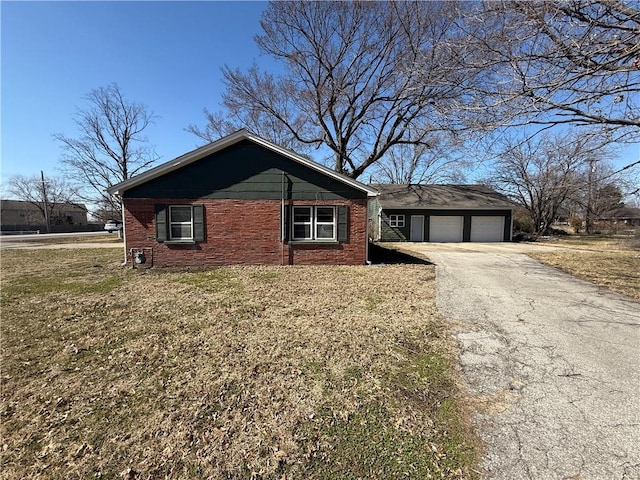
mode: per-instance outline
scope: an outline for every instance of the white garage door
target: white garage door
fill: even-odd
[[[463,216],[430,216],[429,233],[429,242],[462,242],[463,238]]]
[[[502,242],[504,239],[504,216],[472,216],[471,223],[471,227],[470,240],[473,242]]]

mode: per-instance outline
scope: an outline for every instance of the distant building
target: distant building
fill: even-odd
[[[14,200],[0,200],[0,227],[2,231],[38,230],[46,231],[47,226],[41,210],[31,202]],[[50,217],[50,222],[51,230],[60,232],[65,231],[72,231],[74,226],[85,226],[88,224],[87,217],[87,208],[82,204],[63,203],[54,205]]]
[[[640,226],[640,209],[628,206],[623,204],[619,207],[603,214],[602,213],[595,222],[597,224],[620,225],[631,227],[636,226]]]

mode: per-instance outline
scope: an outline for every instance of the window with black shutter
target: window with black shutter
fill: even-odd
[[[348,238],[348,206],[318,205],[294,205],[290,207],[284,207],[283,214],[283,239],[298,242],[346,242]]]
[[[197,242],[205,240],[204,209],[204,205],[190,205],[156,205],[155,213],[156,229],[156,240],[160,242]]]

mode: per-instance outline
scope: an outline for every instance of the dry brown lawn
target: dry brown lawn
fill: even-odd
[[[640,252],[635,239],[627,237],[607,237],[603,236],[585,237],[576,236],[574,237],[560,237],[554,245],[570,247],[571,250],[552,252],[529,253],[530,256],[580,278],[636,299],[640,299]]]
[[[18,244],[23,244],[28,247],[67,244],[114,244],[114,246],[118,244],[123,245],[123,240],[118,237],[117,233],[105,233],[98,235],[86,235],[64,236],[53,238],[43,238],[38,235],[30,235],[27,237],[23,237],[19,240],[15,240],[12,235],[4,235],[0,237],[0,241],[4,243]]]
[[[467,411],[460,405],[449,328],[435,310],[434,267],[419,264],[378,267],[233,267],[204,271],[135,270],[120,267],[119,249],[85,250],[14,250],[2,252],[2,373],[1,412],[2,477],[8,479],[215,478],[473,478],[477,453]]]

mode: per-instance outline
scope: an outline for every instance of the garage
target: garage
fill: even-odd
[[[405,184],[377,184],[372,185],[380,194],[369,201],[369,234],[374,241],[393,242],[407,241],[416,242],[502,242],[511,240],[511,229],[514,204],[506,197],[487,186],[479,185],[427,185]]]
[[[464,216],[430,216],[429,235],[429,242],[463,242],[463,234]]]
[[[475,242],[502,242],[504,239],[504,216],[471,216],[471,222],[470,241]]]

